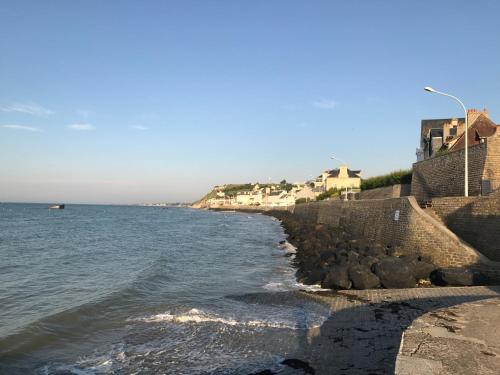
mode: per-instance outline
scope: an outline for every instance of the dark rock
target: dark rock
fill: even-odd
[[[456,268],[454,269],[440,269],[435,271],[431,273],[431,281],[436,285],[443,286],[447,285],[458,286],[462,286],[483,285],[487,283],[487,278],[481,273],[461,268]]]
[[[324,278],[326,273],[324,269],[320,268],[314,268],[310,270],[309,271],[306,275],[300,282],[301,282],[306,285],[311,285],[320,284]]]
[[[254,373],[248,375],[275,375],[276,373],[268,369],[264,370]]]
[[[344,265],[332,265],[329,270],[326,274],[321,284],[322,287],[326,289],[349,289],[351,286],[351,282],[348,275],[348,267]]]
[[[356,241],[355,249],[360,253],[363,254],[367,253],[365,252],[370,249],[370,245],[371,245],[370,241],[369,241],[365,239],[360,239]]]
[[[373,273],[371,271],[368,267],[360,265],[353,265],[349,267],[348,272],[349,277],[352,282],[353,287],[356,289],[372,289],[380,287],[380,281],[378,277]]]
[[[358,253],[355,251],[352,250],[347,252],[347,259],[349,263],[358,263],[360,257]]]
[[[413,272],[414,276],[417,280],[420,279],[427,279],[429,278],[431,273],[437,269],[437,268],[438,267],[433,264],[424,261],[420,261],[414,264]]]
[[[386,256],[387,255],[385,250],[382,246],[375,244],[371,246],[365,251],[365,254],[368,256],[372,256],[378,258],[382,258]]]
[[[357,264],[360,257],[358,253],[352,250],[337,250],[336,253],[337,263],[340,264]]]
[[[406,263],[397,257],[388,257],[381,260],[374,265],[375,274],[379,277],[381,284],[386,288],[408,288],[415,287],[416,283],[416,280],[412,272]]]
[[[327,249],[320,252],[320,256],[321,260],[328,262],[329,262],[330,258],[336,258],[336,254],[335,251]]]
[[[359,264],[370,269],[371,269],[372,265],[378,262],[380,260],[377,258],[372,256],[366,255],[368,256],[361,257],[359,260]]]
[[[280,363],[282,363],[282,364],[295,369],[299,369],[303,370],[305,374],[315,374],[315,370],[308,364],[310,363],[297,359],[286,359]]]
[[[406,263],[416,280],[423,279],[428,279],[431,273],[438,268],[430,262],[423,261],[419,255],[406,255],[399,258]]]

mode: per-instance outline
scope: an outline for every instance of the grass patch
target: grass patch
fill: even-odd
[[[398,170],[385,175],[377,176],[362,180],[361,185],[361,190],[368,190],[372,189],[400,184],[410,184],[412,179],[412,170]]]

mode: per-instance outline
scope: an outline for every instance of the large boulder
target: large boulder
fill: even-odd
[[[322,287],[326,289],[349,289],[351,286],[351,282],[348,275],[348,267],[345,265],[332,265],[326,274],[321,284]]]
[[[365,251],[365,254],[368,256],[372,256],[378,258],[382,258],[386,256],[387,255],[386,250],[384,247],[378,244],[372,244],[372,245],[368,247]]]
[[[360,257],[358,253],[352,250],[337,250],[336,255],[337,259],[337,263],[342,264],[358,264],[358,261]]]
[[[434,264],[423,261],[419,261],[415,263],[414,262],[413,273],[414,275],[417,280],[422,279],[427,279],[429,278],[431,273],[437,269],[438,268]]]
[[[380,261],[379,260],[379,259],[375,257],[367,255],[368,256],[360,257],[359,262],[359,264],[370,269],[371,269],[374,264]]]
[[[306,285],[311,285],[320,284],[324,278],[326,273],[324,269],[320,268],[316,268],[311,270],[306,270],[303,278],[299,279],[299,283],[300,282]]]
[[[388,257],[381,260],[374,265],[374,272],[379,278],[382,285],[386,288],[411,288],[416,286],[416,280],[406,262],[396,257]]]
[[[349,267],[348,272],[349,277],[352,282],[353,287],[356,289],[372,289],[380,287],[380,281],[378,277],[373,273],[371,271],[368,267],[360,265],[353,265]]]
[[[435,284],[441,286],[451,285],[452,286],[462,286],[483,285],[487,284],[487,278],[481,273],[461,268],[455,268],[453,269],[440,269],[436,271],[431,274],[431,281]]]
[[[424,261],[420,256],[416,255],[407,255],[399,258],[404,261],[411,271],[416,280],[424,279],[428,279],[431,273],[437,269],[437,266],[429,262]]]

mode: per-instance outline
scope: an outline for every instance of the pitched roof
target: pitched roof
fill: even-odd
[[[468,129],[468,144],[469,146],[480,143],[480,138],[485,138],[493,136],[495,133],[500,132],[499,130],[500,126],[497,125],[487,117],[481,114],[477,119]],[[463,149],[465,144],[465,132],[463,132],[458,138],[456,142],[450,147],[450,150],[456,150]]]
[[[353,170],[347,169],[348,175],[348,177],[353,178],[359,177],[359,175],[361,172],[361,170]],[[340,170],[341,169],[332,169],[334,170],[327,171],[328,175],[328,177],[333,177],[335,178],[339,176]]]

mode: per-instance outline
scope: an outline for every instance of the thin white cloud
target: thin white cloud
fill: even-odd
[[[32,115],[37,116],[48,116],[54,113],[52,110],[47,109],[36,103],[32,102],[26,102],[24,103],[12,103],[8,105],[1,107],[0,106],[0,110],[4,112],[12,112],[23,113]]]
[[[40,128],[27,126],[22,125],[10,124],[5,124],[7,125],[2,125],[3,128],[26,131],[35,132],[41,132],[42,130]]]
[[[332,99],[328,99],[322,98],[324,99],[321,99],[312,103],[313,106],[317,108],[324,109],[335,109],[338,104],[338,102],[336,100]]]
[[[130,127],[137,130],[141,130],[144,131],[149,129],[148,127],[140,125],[134,125]]]
[[[78,124],[74,124],[68,125],[68,128],[75,130],[83,131],[87,131],[94,130],[95,128],[93,125],[85,123],[80,123]]]

